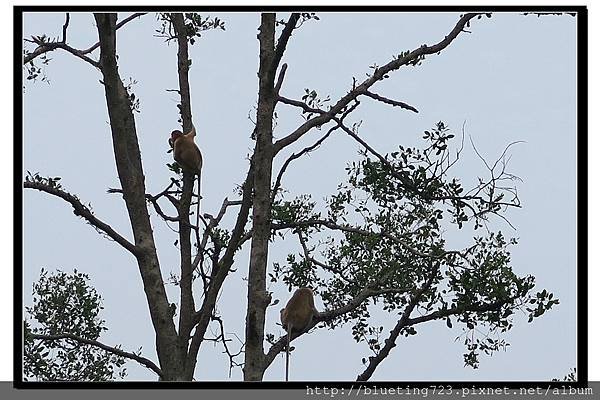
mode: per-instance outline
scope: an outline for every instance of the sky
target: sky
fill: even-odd
[[[511,149],[510,171],[524,179],[517,189],[524,208],[507,213],[516,231],[502,221],[493,221],[492,226],[520,239],[518,246],[512,249],[512,266],[519,275],[534,274],[538,287],[553,291],[562,304],[530,325],[523,315],[507,337],[512,346],[492,357],[482,356],[479,370],[463,368],[463,345],[453,339],[462,332],[447,329],[442,321],[419,326],[418,335],[398,341],[398,345],[376,371],[373,380],[545,380],[565,376],[576,363],[575,187],[576,167],[576,19],[568,16],[539,18],[508,13],[495,13],[492,19],[477,20],[440,55],[430,57],[419,67],[401,69],[376,86],[377,93],[407,102],[419,109],[418,115],[364,100],[351,120],[363,120],[361,136],[382,153],[420,143],[421,132],[442,120],[458,135],[462,126],[485,158],[496,159],[510,141],[525,141]],[[125,206],[119,196],[106,193],[107,188],[118,186],[103,88],[99,83],[100,73],[91,66],[65,53],[53,52],[46,73],[51,83],[26,84],[24,92],[24,170],[62,178],[62,186],[91,204],[96,214],[126,236],[131,237]],[[226,31],[208,31],[189,51],[193,61],[190,77],[193,115],[204,160],[203,177],[203,210],[215,214],[224,197],[235,198],[235,189],[245,175],[257,94],[258,43],[256,36],[260,15],[249,13],[215,13],[226,22]],[[142,346],[144,355],[155,360],[154,339],[136,263],[121,247],[103,238],[75,216],[65,202],[34,191],[24,191],[24,302],[30,304],[31,285],[39,276],[40,268],[84,271],[104,299],[104,315],[109,330],[100,340],[132,351]],[[336,100],[350,88],[353,76],[363,80],[373,62],[382,65],[399,52],[441,40],[459,19],[456,13],[393,13],[383,14],[319,13],[320,21],[309,21],[292,36],[283,60],[289,65],[282,91],[284,96],[299,99],[307,87]],[[141,103],[140,113],[135,115],[146,179],[147,192],[156,193],[169,181],[167,142],[169,131],[178,128],[177,95],[166,90],[176,88],[176,46],[152,35],[159,25],[152,14],[130,23],[118,32],[119,71],[126,82],[135,81],[133,89]],[[334,331],[319,329],[299,339],[291,363],[292,380],[353,380],[362,370],[360,359],[370,353],[364,344],[356,344],[348,327]],[[283,180],[291,195],[309,193],[318,200],[331,193],[344,178],[346,164],[358,159],[356,143],[342,135],[335,135],[310,157],[297,161]],[[244,280],[248,262],[246,249],[237,257],[236,272],[227,279],[218,307],[226,322],[226,329],[243,340],[246,296]],[[218,348],[208,344],[202,348],[196,372],[197,380],[227,380],[229,363]],[[176,234],[157,218],[152,221],[164,278],[177,268]],[[72,14],[68,41],[75,48],[86,48],[98,37],[91,14]],[[45,34],[60,36],[64,14],[28,14],[24,21],[24,36]],[[485,172],[485,167],[468,146],[454,173],[468,181]],[[296,111],[279,104],[275,137],[282,137],[301,122]],[[283,379],[284,357],[278,357],[265,374],[266,381]],[[128,362],[129,380],[154,380],[152,372]],[[267,331],[280,335],[277,306],[267,315]],[[272,246],[269,262],[284,262],[288,246]],[[268,287],[283,303],[289,294],[282,285]],[[318,133],[311,134],[289,151],[298,150],[315,140]],[[393,317],[383,317],[386,331],[393,327]],[[274,170],[278,170],[288,152],[277,159]],[[240,369],[233,371],[231,379],[241,380]],[[336,357],[330,357],[331,342],[336,343]],[[168,286],[168,294],[175,297],[176,287]],[[461,236],[449,237],[459,243]]]

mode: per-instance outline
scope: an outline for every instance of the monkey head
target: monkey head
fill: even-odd
[[[168,142],[169,142],[170,147],[173,148],[174,146],[175,141],[182,136],[183,136],[183,133],[179,130],[173,130],[171,133],[171,135]]]

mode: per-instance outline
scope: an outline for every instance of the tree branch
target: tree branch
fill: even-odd
[[[284,80],[286,71],[288,66],[287,63],[284,63],[280,71],[275,87],[274,91],[276,99],[277,101],[278,95],[279,93]]]
[[[474,191],[471,190],[464,195],[459,196],[453,195],[440,195],[436,196],[426,195],[409,181],[407,177],[399,173],[389,161],[382,155],[374,149],[351,129],[344,125],[342,120],[333,116],[333,120],[337,122],[340,128],[361,145],[368,152],[376,157],[382,164],[386,166],[390,174],[401,182],[405,188],[420,196],[426,200],[435,201],[444,201],[446,200],[455,201],[465,206],[470,209],[474,217],[480,217],[490,211],[489,209],[477,211],[473,205],[467,202],[469,201],[476,200],[489,206],[493,204],[510,207],[521,207],[517,197],[515,196],[516,202],[510,202],[492,201],[492,199],[478,195],[484,188],[500,179],[505,173],[503,168],[499,177],[494,177],[494,169],[496,165],[504,155],[507,149],[506,148],[501,158],[495,162],[494,167],[490,168],[486,161],[477,153],[491,173],[491,178],[489,182],[482,186],[476,187],[477,191],[475,194],[469,194]],[[504,217],[494,212],[493,213],[503,219],[512,226]],[[514,144],[519,142],[512,142],[507,148]]]
[[[81,50],[76,49],[66,44],[67,30],[70,20],[68,12],[67,14],[66,21],[63,27],[63,37],[61,42],[42,43],[38,41],[34,41],[38,46],[34,51],[24,56],[23,64],[26,64],[32,61],[39,56],[57,49],[62,49],[87,62],[97,68],[100,68],[100,63],[86,56],[88,54],[101,46],[99,41],[87,49]],[[135,18],[145,15],[147,13],[135,13],[115,25],[117,30],[118,29]]]
[[[199,349],[211,319],[218,295],[225,279],[230,271],[230,269],[233,264],[235,254],[240,246],[240,239],[244,233],[244,229],[247,223],[250,209],[252,204],[252,199],[253,177],[254,173],[251,161],[247,176],[242,187],[242,197],[240,207],[234,228],[231,234],[231,238],[225,251],[218,263],[218,267],[213,270],[210,286],[205,296],[199,311],[194,314],[193,323],[196,327],[189,347],[186,363],[186,371],[193,371],[196,363]]]
[[[435,268],[424,285],[413,294],[408,304],[402,314],[400,319],[396,325],[392,330],[389,337],[385,341],[383,348],[374,356],[369,357],[369,364],[363,373],[357,376],[356,381],[367,381],[372,375],[378,366],[389,354],[392,348],[396,346],[396,340],[401,331],[406,325],[411,313],[419,302],[423,293],[430,288],[436,275],[439,270]]]
[[[39,56],[48,52],[53,51],[57,49],[61,49],[85,61],[95,67],[99,69],[101,64],[98,61],[94,60],[87,56],[80,50],[74,48],[62,42],[51,42],[53,43],[42,44],[31,53],[27,54],[24,58],[24,64],[31,62],[35,58]]]
[[[286,104],[301,108],[302,108],[304,112],[308,113],[312,113],[322,115],[327,115],[328,113],[329,112],[319,109],[310,107],[305,103],[301,101],[291,99],[278,95],[277,97],[277,101]]]
[[[71,204],[74,210],[74,214],[83,218],[87,221],[94,227],[103,232],[112,239],[132,254],[137,257],[140,253],[139,249],[133,244],[116,232],[113,228],[96,217],[89,208],[82,204],[80,200],[75,196],[61,189],[39,182],[26,181],[24,184],[24,188],[35,189],[52,195],[61,198]]]
[[[406,326],[410,326],[429,321],[444,318],[453,315],[459,315],[468,312],[486,312],[499,310],[502,306],[516,300],[515,296],[504,300],[499,300],[491,303],[485,304],[473,305],[469,307],[453,307],[448,309],[435,311],[429,314],[413,318],[409,318],[406,322]]]
[[[330,229],[359,234],[364,236],[377,235],[389,239],[407,249],[412,254],[419,257],[433,259],[440,259],[448,255],[454,254],[463,255],[468,252],[471,251],[472,247],[462,252],[454,250],[450,251],[445,251],[441,253],[424,253],[416,249],[410,245],[404,240],[396,236],[384,231],[378,232],[369,231],[347,225],[340,225],[328,220],[314,219],[288,223],[272,224],[272,229],[277,230],[287,229],[297,227],[320,226],[326,227]]]
[[[409,318],[410,314],[414,308],[415,305],[412,300],[405,310],[401,318],[391,332],[382,349],[377,355],[369,358],[369,365],[365,371],[357,377],[356,381],[365,381],[369,379],[376,368],[387,356],[392,348],[396,346],[395,342],[401,330],[406,327],[433,320],[441,319],[453,315],[458,315],[469,312],[478,312],[480,313],[499,310],[505,304],[509,303],[516,298],[512,297],[505,300],[501,300],[486,304],[473,305],[469,307],[455,307],[443,310],[439,310],[426,315],[414,318]],[[418,294],[420,297],[424,291],[429,287],[427,285]],[[418,297],[414,297],[418,301]]]
[[[133,353],[124,351],[118,348],[109,346],[98,341],[83,338],[73,334],[66,333],[66,334],[49,335],[35,334],[30,334],[30,337],[35,340],[52,341],[67,339],[73,340],[83,344],[94,346],[116,355],[133,360],[150,369],[162,378],[163,376],[162,370],[153,362],[146,358]]]
[[[218,213],[215,218],[208,214],[204,214],[206,218],[208,216],[210,222],[204,231],[202,239],[199,245],[198,252],[195,257],[192,263],[192,270],[195,272],[199,265],[201,265],[204,258],[204,251],[208,242],[208,239],[213,230],[216,228],[224,216],[228,207],[233,206],[240,205],[243,203],[240,201],[231,201],[225,198]]]
[[[119,29],[129,22],[136,18],[140,17],[146,14],[148,14],[144,12],[140,12],[138,13],[134,13],[128,17],[117,23],[115,27],[115,31]],[[98,42],[91,46],[87,49],[82,51],[84,55],[92,52],[97,48],[100,46],[100,42]]]
[[[302,332],[293,331],[290,336],[290,342],[309,331],[320,322],[328,322],[357,308],[363,302],[369,298],[387,293],[404,293],[410,290],[409,288],[375,288],[377,282],[374,283],[363,289],[353,298],[346,304],[335,309],[330,310],[318,313],[308,327]],[[278,339],[270,348],[265,357],[265,365],[269,365],[279,353],[283,351],[287,343],[287,333]]]
[[[409,105],[403,102],[398,101],[390,99],[387,98],[371,92],[367,90],[365,90],[363,94],[378,101],[395,106],[396,106],[418,113],[418,110],[412,106]]]
[[[352,101],[365,92],[377,82],[385,78],[388,73],[398,69],[402,66],[414,63],[427,55],[438,53],[447,47],[463,30],[466,24],[480,13],[467,13],[462,16],[449,34],[441,41],[431,46],[424,45],[404,55],[393,60],[381,67],[376,69],[372,75],[358,86],[354,87],[324,114],[322,114],[308,120],[293,132],[274,143],[274,154],[276,154],[285,147],[293,143],[313,128],[324,124],[332,119],[339,113]]]
[[[292,13],[289,18],[277,42],[273,59],[272,70],[274,74],[282,58],[288,42],[290,38],[292,33],[296,26],[296,24],[300,17],[300,13]]]
[[[285,161],[277,175],[275,183],[273,189],[271,197],[271,203],[273,204],[274,201],[281,184],[282,177],[290,163],[306,154],[311,152],[320,146],[330,135],[334,131],[340,127],[336,126],[329,129],[327,133],[316,142],[314,144],[303,149],[299,153],[294,153]]]
[[[67,32],[68,26],[70,22],[70,13],[67,12],[66,14],[65,23],[63,26],[62,31],[63,35],[62,39],[62,43],[66,43],[67,36]]]

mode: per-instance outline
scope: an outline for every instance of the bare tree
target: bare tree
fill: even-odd
[[[315,90],[308,90],[300,101],[282,95],[287,65],[281,63],[293,33],[307,21],[319,19],[315,13],[292,13],[287,20],[278,20],[273,12],[260,15],[259,41],[258,102],[253,138],[256,144],[237,200],[224,199],[216,214],[204,213],[201,227],[190,222],[190,205],[201,200],[193,195],[194,178],[174,164],[170,167],[178,174],[159,194],[147,194],[134,117],[136,101],[119,75],[116,47],[117,30],[143,13],[136,13],[118,23],[116,14],[95,14],[99,41],[83,51],[66,45],[70,17],[67,13],[61,41],[38,36],[27,40],[38,47],[25,53],[23,63],[31,77],[41,73],[35,62],[49,52],[62,49],[98,69],[102,75],[120,187],[109,191],[123,194],[134,238],[131,242],[92,212],[78,197],[67,192],[57,180],[29,174],[23,185],[66,200],[81,218],[132,254],[137,261],[155,334],[158,362],[66,332],[51,335],[35,334],[30,338],[41,341],[73,340],[142,363],[164,380],[192,381],[201,345],[207,341],[219,341],[230,358],[231,368],[243,365],[244,381],[260,381],[276,356],[285,350],[286,336],[277,338],[265,330],[265,317],[272,302],[266,279],[281,281],[290,288],[311,285],[324,301],[327,310],[319,314],[310,327],[333,328],[352,322],[354,339],[367,342],[373,354],[363,360],[364,369],[355,379],[368,381],[401,337],[416,334],[415,325],[444,319],[450,329],[457,322],[467,327],[465,364],[477,367],[479,353],[491,353],[507,345],[500,335],[512,327],[512,313],[522,308],[533,320],[558,302],[547,290],[533,294],[534,277],[517,277],[510,268],[508,246],[517,243],[500,232],[488,232],[486,221],[492,216],[502,217],[507,208],[521,207],[514,182],[518,178],[506,171],[506,149],[494,163],[485,162],[490,176],[480,178],[475,187],[467,188],[447,173],[458,160],[464,144],[464,133],[459,149],[453,154],[449,145],[455,136],[441,121],[424,134],[424,148],[402,147],[388,154],[377,151],[359,135],[360,122],[349,122],[362,101],[374,101],[410,112],[419,112],[413,105],[375,93],[374,87],[402,67],[418,65],[429,55],[442,53],[474,20],[490,14],[468,13],[460,16],[454,27],[439,42],[400,53],[383,66],[373,66],[365,81],[354,80],[347,93],[328,106]],[[319,211],[309,195],[287,200],[283,185],[284,174],[294,161],[318,149],[334,132],[348,135],[364,149],[363,160],[348,167],[348,178]],[[224,28],[222,20],[191,13],[159,13],[160,36],[176,42],[181,121],[185,132],[192,127],[188,48],[205,29]],[[243,244],[250,242],[245,340],[238,352],[230,350],[221,318],[216,311],[217,298]],[[180,292],[177,324],[173,306],[166,294],[149,215],[149,205],[165,220],[179,223],[180,275],[176,279]],[[306,121],[278,140],[273,139],[273,123],[277,106],[297,108]],[[276,263],[269,269],[268,257],[270,242],[290,231],[300,253],[288,255],[286,267]],[[443,224],[459,228],[471,223],[480,234],[467,249],[448,249],[445,242]],[[379,304],[397,320],[384,339],[382,327],[370,325],[367,304]],[[312,144],[293,153],[274,175],[274,160],[285,150],[316,131],[323,132]],[[233,227],[222,227],[221,220],[234,207],[238,212]],[[215,338],[205,336],[211,322],[219,327],[221,334]],[[164,211],[158,201],[164,198],[174,207],[174,215]],[[203,292],[194,294],[192,283],[200,279]],[[487,327],[490,334],[478,338],[478,325]],[[327,248],[317,254],[317,243]],[[99,59],[91,58],[99,47]],[[293,333],[292,340],[305,333]],[[238,361],[243,351],[244,363]]]

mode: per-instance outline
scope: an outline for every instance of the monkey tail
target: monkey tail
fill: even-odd
[[[287,328],[287,337],[286,356],[286,370],[285,368],[286,376],[286,383],[289,379],[289,349],[290,343],[291,329],[291,325],[289,322]]]
[[[198,182],[197,199],[196,222],[196,232],[197,250],[200,251],[200,236],[199,232],[200,226],[199,227],[200,212],[201,190],[201,174],[199,170],[197,176],[197,180]]]

